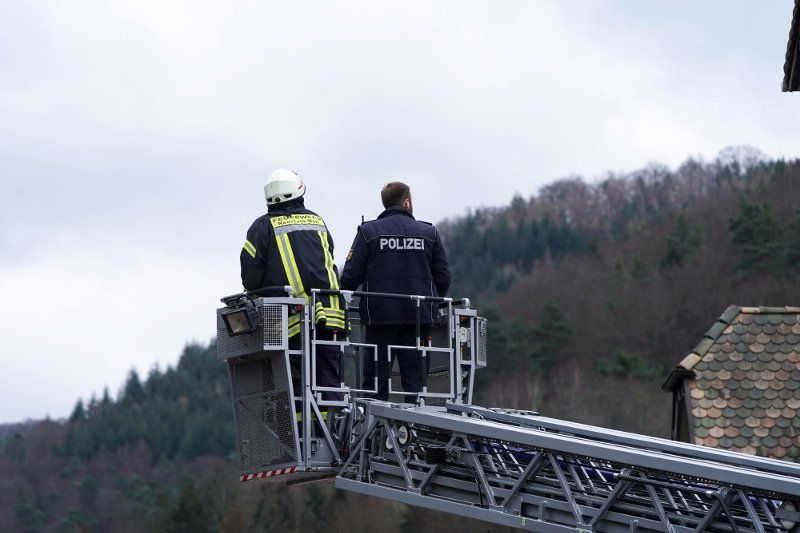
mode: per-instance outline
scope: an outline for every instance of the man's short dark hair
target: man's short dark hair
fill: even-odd
[[[388,208],[394,206],[401,206],[407,197],[410,199],[410,187],[402,182],[390,182],[384,186],[381,192],[381,198],[384,208]]]

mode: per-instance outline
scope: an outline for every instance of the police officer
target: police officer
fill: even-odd
[[[296,296],[308,300],[311,288],[339,290],[338,272],[333,260],[333,241],[322,218],[304,207],[305,186],[296,173],[279,168],[268,177],[264,188],[268,212],[254,221],[250,227],[240,257],[242,283],[246,291],[275,286],[291,286]],[[318,339],[332,340],[334,331],[344,331],[344,302],[339,295],[317,295],[315,314]],[[316,351],[316,382],[318,386],[337,387],[341,385],[339,370],[339,352],[336,346],[318,344]],[[300,330],[301,313],[290,315],[288,335],[291,349],[299,349],[301,345]],[[290,360],[295,396],[301,395],[300,373],[302,356],[292,355]],[[325,392],[322,399],[338,399],[337,393]]]
[[[385,210],[374,220],[360,225],[342,271],[341,287],[346,290],[354,290],[361,286],[363,291],[432,296],[445,296],[450,285],[450,273],[445,251],[436,228],[429,223],[418,221],[413,217],[413,205],[409,186],[400,182],[392,182],[385,185],[380,194]],[[378,346],[378,400],[388,400],[388,381],[391,368],[387,354],[387,345],[416,346],[417,304],[411,300],[363,297],[360,302],[360,319],[366,325],[365,342]],[[420,392],[422,387],[422,362],[418,350],[391,350],[397,356],[401,374],[402,387],[405,392]],[[419,308],[422,339],[426,338],[437,307],[437,303],[423,302]],[[363,388],[373,388],[375,371],[373,358],[366,358]],[[406,401],[413,401],[414,396],[407,396]]]

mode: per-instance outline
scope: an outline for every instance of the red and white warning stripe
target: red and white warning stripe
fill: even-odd
[[[290,474],[296,472],[297,467],[292,467],[288,468],[284,468],[252,474],[241,475],[241,481],[247,481],[255,479],[261,479],[281,475]]]

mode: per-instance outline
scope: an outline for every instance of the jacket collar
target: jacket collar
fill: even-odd
[[[304,198],[300,197],[289,201],[271,205],[268,206],[268,214],[277,214],[298,213],[305,210],[304,202]]]
[[[413,215],[402,206],[393,206],[384,210],[378,217],[378,220],[389,216],[400,215],[404,215],[410,218],[414,219]]]

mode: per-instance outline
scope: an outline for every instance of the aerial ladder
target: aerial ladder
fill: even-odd
[[[221,298],[225,306],[217,310],[217,357],[228,365],[242,481],[262,480],[289,484],[334,478],[336,488],[540,533],[571,531],[628,533],[651,532],[800,533],[800,465],[786,462],[554,419],[529,411],[482,407],[471,404],[476,369],[487,366],[486,322],[466,300],[345,291],[312,290],[310,303],[293,295],[291,287],[273,287]],[[390,402],[371,399],[378,387],[361,388],[363,360],[378,357],[376,346],[363,343],[357,316],[350,316],[348,328],[332,340],[317,339],[313,325],[316,298],[332,292],[340,292],[349,303],[358,298],[406,298],[418,305],[436,304],[440,317],[427,340],[418,335],[416,349],[425,362],[422,391],[412,394],[415,403],[405,403],[410,394],[390,387]],[[323,343],[339,347],[342,382],[339,387],[320,387],[315,380],[316,348]],[[300,342],[288,339],[288,323],[300,319]],[[292,379],[300,381],[302,394],[293,393]],[[334,393],[335,399],[323,399],[323,392]]]

